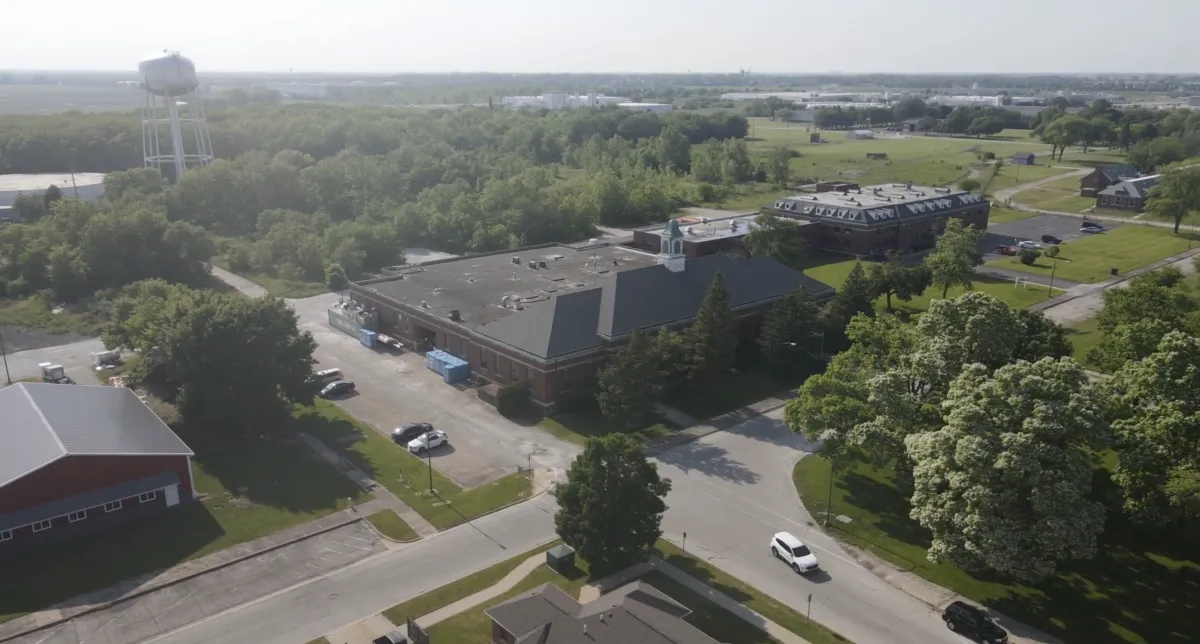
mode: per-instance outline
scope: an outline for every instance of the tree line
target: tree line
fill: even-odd
[[[1200,112],[1184,109],[1168,111],[1139,108],[1119,110],[1107,99],[1098,99],[1077,113],[1068,112],[1065,100],[1060,100],[1035,116],[1030,123],[1033,135],[1051,146],[1060,160],[1067,147],[1082,146],[1085,153],[1093,146],[1101,145],[1126,151],[1131,164],[1144,172],[1200,154]]]

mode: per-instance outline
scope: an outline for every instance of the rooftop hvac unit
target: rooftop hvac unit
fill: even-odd
[[[521,260],[519,256],[512,256],[510,261],[514,264],[521,264]]]
[[[460,310],[456,309],[451,309],[449,312],[449,320],[457,322],[461,321],[461,317]]]
[[[539,259],[538,263],[538,267],[542,269],[546,269],[547,265],[545,261],[540,261]]]

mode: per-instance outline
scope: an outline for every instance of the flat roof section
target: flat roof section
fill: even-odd
[[[355,286],[453,323],[473,329],[508,316],[517,311],[513,306],[524,306],[548,300],[553,296],[591,288],[599,281],[616,273],[657,264],[657,256],[619,246],[601,245],[579,248],[562,245],[551,245],[428,263],[405,270],[395,277],[359,282]],[[459,312],[457,321],[450,319],[452,309]],[[509,306],[503,306],[507,297]]]
[[[837,191],[789,196],[776,201],[769,207],[786,215],[806,215],[811,217],[843,221],[867,226],[885,225],[890,221],[918,217],[963,207],[987,203],[979,194],[953,189],[895,183],[867,186],[845,192]]]
[[[715,219],[693,216],[682,216],[676,219],[684,236],[685,241],[699,242],[743,236],[751,230],[759,214],[731,216],[719,219]],[[637,228],[638,231],[660,236],[665,229],[665,224],[659,224]]]

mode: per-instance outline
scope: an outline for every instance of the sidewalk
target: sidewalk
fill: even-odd
[[[668,435],[648,441],[646,445],[646,452],[652,455],[698,439],[716,432],[725,430],[758,416],[762,416],[786,404],[786,399],[775,397],[768,397],[739,409],[687,427]],[[677,410],[660,404],[665,409],[664,416],[669,413],[684,414]]]
[[[299,438],[318,455],[362,488],[371,491],[374,500],[359,509],[365,514],[370,514],[380,509],[391,509],[421,537],[433,535],[438,531],[423,517],[388,490],[373,480],[365,473],[359,470],[319,440],[309,434],[300,434]]]

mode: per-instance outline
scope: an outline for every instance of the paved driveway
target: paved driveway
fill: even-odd
[[[1047,214],[989,226],[981,248],[986,254],[995,255],[992,259],[999,256],[993,252],[998,245],[1013,245],[1019,241],[1030,240],[1040,244],[1042,235],[1052,235],[1061,239],[1066,243],[1089,236],[1089,233],[1080,232],[1081,218]],[[1117,228],[1120,224],[1104,221],[1103,226],[1109,230]]]
[[[518,466],[566,468],[580,450],[576,445],[557,439],[536,427],[517,424],[499,415],[494,408],[478,399],[470,389],[462,390],[444,383],[438,375],[426,368],[423,356],[406,352],[401,355],[365,348],[354,338],[330,327],[327,322],[327,307],[336,302],[336,295],[326,295],[290,302],[299,314],[301,327],[311,332],[319,345],[314,354],[322,368],[337,367],[358,386],[356,394],[336,401],[358,418],[384,434],[407,422],[428,422],[447,432],[451,445],[435,448],[430,455],[435,468],[464,487],[474,487],[515,471]]]
[[[378,538],[362,521],[194,578],[74,619],[62,625],[12,640],[12,644],[135,644],[210,617],[302,582],[320,577],[385,550]]]

